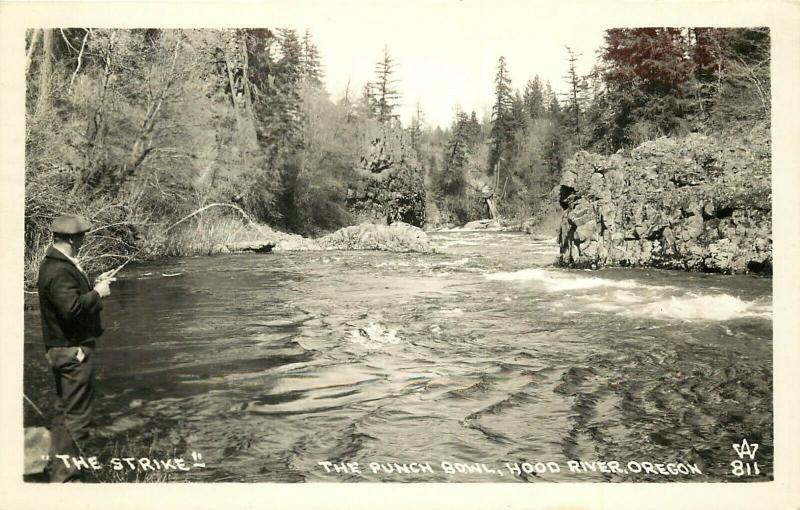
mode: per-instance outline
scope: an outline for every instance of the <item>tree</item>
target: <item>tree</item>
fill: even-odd
[[[600,58],[598,73],[603,82],[594,97],[590,112],[592,119],[592,145],[607,153],[664,135],[680,135],[693,131],[715,132],[737,126],[744,126],[767,122],[770,110],[769,77],[769,30],[764,28],[731,29],[698,27],[694,28],[647,28],[607,30]]]
[[[693,103],[688,87],[693,75],[694,65],[690,57],[691,53],[688,31],[678,28],[607,29],[600,59],[603,76],[607,89],[607,102],[615,106],[615,128],[609,131],[613,134],[612,147],[616,148],[640,143],[645,140],[664,135],[686,133],[690,128],[687,121],[691,112],[697,105]]]
[[[568,46],[566,46],[568,57],[568,71],[564,78],[568,86],[567,101],[567,106],[564,119],[565,125],[572,133],[576,142],[576,146],[583,147],[582,134],[583,128],[582,121],[583,111],[588,100],[586,93],[588,87],[585,80],[577,74],[576,63],[580,55],[576,53]]]
[[[541,80],[537,74],[533,79],[529,79],[526,85],[523,97],[525,111],[530,119],[534,120],[543,116],[545,112],[545,100]]]
[[[467,116],[464,112],[458,112],[452,126],[450,138],[445,149],[444,158],[444,167],[440,175],[439,184],[438,188],[441,193],[452,196],[463,195],[465,184],[464,172],[470,147],[469,140],[469,120]]]
[[[423,136],[423,132],[422,128],[424,120],[423,121],[424,116],[419,102],[417,102],[414,116],[412,117],[411,124],[409,131],[412,147],[417,151],[419,151],[421,142]]]
[[[471,112],[469,120],[467,124],[467,131],[469,146],[473,149],[481,140],[481,125],[477,118],[476,112],[473,110]]]
[[[548,117],[560,120],[562,110],[557,97],[548,81],[545,86],[544,95],[545,111]]]
[[[495,77],[495,99],[492,109],[491,149],[488,163],[490,171],[493,172],[496,165],[503,157],[513,139],[513,115],[512,111],[514,100],[511,87],[511,79],[508,72],[505,58],[501,56],[498,61],[497,71]]]
[[[695,64],[696,96],[700,108],[705,112],[714,128],[723,128],[734,123],[744,122],[750,124],[769,121],[771,109],[770,76],[770,29],[763,27],[729,29],[711,28],[692,28],[694,43],[692,56]]]
[[[517,133],[521,131],[525,131],[527,128],[527,117],[525,110],[524,99],[517,89],[512,99],[510,118],[511,125],[510,126],[512,133]]]
[[[312,39],[310,30],[307,29],[304,34],[302,45],[302,50],[301,63],[303,80],[317,87],[322,87],[322,81],[323,73],[321,67],[319,52],[317,47],[314,43]]]
[[[395,64],[388,51],[388,47],[384,47],[382,60],[377,63],[375,67],[376,80],[373,85],[374,108],[376,118],[382,123],[386,123],[398,118],[394,111],[398,105],[397,100],[401,97],[395,86],[398,81],[392,77],[395,69]]]

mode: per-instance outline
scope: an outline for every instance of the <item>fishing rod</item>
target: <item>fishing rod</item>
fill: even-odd
[[[260,226],[255,222],[252,219],[246,212],[236,205],[227,203],[213,203],[203,207],[184,217],[174,223],[158,234],[158,237],[162,236],[178,225],[207,209],[214,207],[228,207],[236,210],[240,213],[263,234],[264,233]],[[104,280],[111,279],[132,261],[138,255],[143,251],[144,246],[142,246],[126,259],[123,263],[113,270],[102,274],[100,278]]]

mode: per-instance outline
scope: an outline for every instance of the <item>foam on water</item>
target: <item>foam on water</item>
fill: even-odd
[[[398,344],[402,341],[397,335],[397,329],[389,329],[385,326],[379,323],[370,322],[368,326],[350,331],[349,336],[350,341],[360,344],[370,349],[379,349],[386,344]]]
[[[674,319],[688,321],[704,320],[711,321],[726,321],[744,317],[772,319],[772,310],[769,304],[744,300],[739,297],[723,293],[715,294],[680,293],[680,289],[672,286],[660,285],[647,285],[631,280],[619,280],[569,273],[562,273],[539,268],[530,268],[512,272],[500,272],[485,274],[487,280],[510,282],[534,282],[540,284],[545,292],[558,293],[580,290],[594,291],[584,295],[570,297],[570,305],[594,311],[633,317],[646,317],[656,319]]]
[[[659,319],[675,319],[687,321],[705,320],[710,321],[725,321],[741,318],[760,318],[771,319],[772,314],[771,305],[749,301],[727,294],[702,294],[688,293],[666,297],[655,288],[639,294],[623,291],[618,291],[610,295],[600,295],[592,296],[591,302],[585,305],[587,309],[611,313],[623,316]]]
[[[594,277],[585,277],[577,275],[559,273],[536,268],[509,272],[501,272],[486,274],[485,277],[490,280],[501,281],[537,281],[543,284],[545,289],[550,292],[591,289],[603,287],[620,288],[630,289],[642,286],[633,280],[616,280]]]
[[[675,296],[642,305],[639,309],[630,309],[625,313],[639,315],[645,315],[656,318],[672,318],[686,320],[701,320],[724,321],[747,317],[771,318],[772,313],[770,306],[755,302],[749,302],[728,294],[712,295],[698,295],[689,293],[683,296]]]

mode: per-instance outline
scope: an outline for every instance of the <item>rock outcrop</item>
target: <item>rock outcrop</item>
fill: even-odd
[[[697,134],[678,139],[663,138],[645,143],[630,151],[607,156],[581,152],[568,162],[562,174],[560,200],[563,211],[559,232],[560,264],[576,267],[598,267],[606,265],[640,266],[732,273],[756,272],[770,274],[772,265],[770,147],[768,131],[760,131],[733,143],[725,143]]]
[[[347,190],[346,205],[356,219],[373,222],[403,222],[420,227],[424,226],[426,219],[426,198],[422,167],[419,162],[408,135],[402,130],[386,126],[378,126],[372,134],[368,145],[363,148],[359,165],[355,170],[360,179]]]

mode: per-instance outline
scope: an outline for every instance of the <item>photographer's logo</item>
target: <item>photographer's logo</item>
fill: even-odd
[[[731,463],[732,468],[731,473],[738,477],[746,475],[756,475],[760,474],[757,462],[754,462],[755,456],[759,446],[757,443],[750,443],[744,438],[740,444],[732,444],[732,447],[740,459],[732,462]],[[745,462],[745,456],[747,456],[747,462]]]
[[[744,459],[744,456],[747,455],[750,460],[754,460],[754,458],[759,446],[757,443],[750,444],[745,438],[741,444],[733,444],[732,446],[738,455],[740,460]]]

